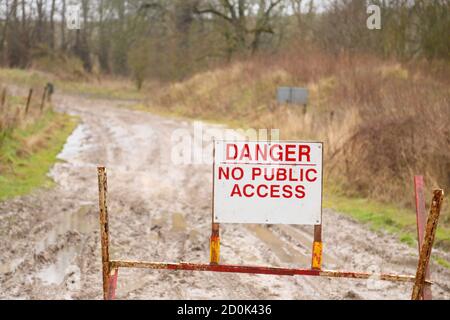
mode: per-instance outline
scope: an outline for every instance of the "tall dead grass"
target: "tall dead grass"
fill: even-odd
[[[340,190],[351,195],[366,196],[376,199],[406,204],[411,202],[412,183],[414,174],[424,174],[429,187],[439,186],[448,190],[450,185],[450,70],[446,64],[417,62],[406,65],[393,61],[384,61],[369,55],[352,55],[343,53],[334,57],[319,51],[299,49],[272,56],[260,56],[196,75],[184,82],[172,84],[154,93],[148,103],[150,108],[163,109],[185,116],[227,121],[239,126],[258,128],[279,128],[283,139],[318,139],[326,142],[325,162],[328,182],[340,186]],[[309,87],[311,96],[307,114],[298,106],[277,106],[275,99],[277,86],[290,86]]]

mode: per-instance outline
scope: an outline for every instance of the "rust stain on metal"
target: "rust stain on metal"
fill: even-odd
[[[115,298],[115,294],[117,286],[118,272],[118,268],[115,268],[111,273],[109,277],[109,285],[108,300],[114,300]]]
[[[210,241],[210,264],[216,265],[219,264],[220,260],[220,233],[219,224],[213,223],[212,226],[212,231]]]
[[[210,246],[210,265],[218,265],[220,262],[220,225],[214,222],[215,218],[214,207],[214,194],[215,192],[213,183],[212,196],[212,208],[211,217],[212,225],[211,229]],[[215,161],[213,161],[212,179],[214,182],[215,166]],[[212,159],[215,159],[215,146],[216,144],[214,140],[213,145],[213,152]]]
[[[374,277],[380,280],[395,282],[415,282],[415,276],[406,275],[384,274],[377,274],[362,272],[339,271],[329,270],[298,269],[294,268],[265,267],[261,266],[222,265],[201,264],[191,263],[168,263],[150,262],[128,261],[111,261],[110,266],[112,268],[143,268],[157,270],[199,271],[212,272],[235,273],[262,274],[273,275],[296,276],[318,276],[334,278],[368,279]],[[432,282],[425,281],[430,284]]]
[[[232,273],[261,274],[285,276],[316,276],[334,278],[364,279],[375,278],[381,280],[395,282],[414,282],[413,299],[421,296],[425,285],[431,285],[432,281],[426,280],[426,271],[429,261],[443,198],[443,190],[435,190],[431,209],[427,224],[425,239],[421,249],[419,264],[416,276],[391,274],[376,274],[363,272],[328,270],[322,270],[322,254],[323,250],[322,237],[322,225],[316,225],[314,231],[314,239],[311,269],[287,268],[257,266],[223,265],[219,264],[220,254],[220,233],[219,224],[214,223],[214,212],[212,219],[212,229],[210,241],[210,264],[186,263],[187,262],[176,263],[110,260],[109,251],[109,226],[107,202],[107,176],[105,167],[98,167],[98,180],[101,236],[103,283],[104,299],[114,299],[117,284],[118,268],[142,268],[156,270],[193,271]]]
[[[423,176],[415,176],[414,179],[415,199],[416,213],[417,230],[418,248],[419,255],[423,243],[424,235],[426,230],[427,216],[425,201],[424,186],[424,181]],[[422,298],[425,300],[432,300],[432,291],[430,285],[426,285],[423,290],[423,294]],[[426,271],[426,278],[429,279],[431,274],[430,273],[429,266]]]
[[[342,271],[322,270],[319,275],[327,277],[343,278],[364,279],[375,278],[379,280],[394,282],[415,282],[415,277],[410,275],[406,275],[384,274],[378,274],[363,272],[354,272]],[[432,284],[428,280],[427,283]]]
[[[438,222],[443,201],[444,197],[444,191],[439,189],[433,191],[433,198],[431,204],[430,212],[428,217],[425,234],[420,252],[420,254],[415,281],[412,294],[412,300],[420,300],[423,295],[424,286],[426,282],[426,274],[429,262],[437,228]]]
[[[98,167],[98,176],[99,198],[100,224],[101,245],[102,257],[103,286],[104,299],[107,300],[109,291],[109,279],[111,270],[110,266],[109,249],[109,224],[107,204],[107,178],[106,171],[105,167]]]

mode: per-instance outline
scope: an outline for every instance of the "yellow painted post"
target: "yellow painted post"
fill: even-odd
[[[219,224],[213,223],[212,226],[212,232],[210,240],[210,264],[214,264],[215,265],[219,264],[220,258],[220,237]]]
[[[425,285],[427,269],[428,268],[431,255],[432,248],[434,241],[443,200],[444,196],[443,190],[434,190],[433,194],[433,198],[431,204],[430,212],[428,216],[424,240],[421,248],[415,281],[412,294],[412,300],[419,300],[422,298]]]
[[[214,184],[213,183],[212,202],[212,228],[210,240],[210,264],[213,265],[218,265],[220,261],[220,228],[219,224],[214,222],[215,219],[214,214],[214,196],[215,192],[214,188]],[[214,158],[215,159],[215,140],[213,143],[213,160]],[[214,160],[213,164],[213,176],[214,176],[215,170],[215,160]],[[213,178],[214,181],[214,177]]]
[[[322,235],[322,225],[315,225],[314,228],[314,237],[313,248],[312,259],[311,268],[315,270],[321,270],[322,268],[322,254],[323,250]]]

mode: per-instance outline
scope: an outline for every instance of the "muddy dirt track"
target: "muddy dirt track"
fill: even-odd
[[[31,195],[0,203],[0,299],[102,299],[96,165],[102,164],[108,168],[111,258],[138,260],[208,262],[211,207],[211,165],[173,165],[170,157],[173,131],[182,129],[192,132],[192,122],[168,119],[149,114],[117,107],[118,102],[58,96],[55,101],[59,110],[78,115],[82,122],[69,139],[60,157],[64,161],[55,165],[50,174],[57,186],[50,190],[40,190]],[[140,270],[120,269],[116,298],[126,299],[410,299],[412,285],[386,282],[320,278]],[[400,243],[390,236],[375,234],[363,226],[330,210],[325,210],[323,215],[324,223],[324,267],[330,269],[387,272],[415,275],[417,251]],[[301,267],[309,267],[312,236],[312,227],[291,226],[225,225],[221,229],[222,240],[221,255],[223,263]],[[433,294],[435,298],[450,299],[450,273],[433,263],[432,270],[434,281]]]

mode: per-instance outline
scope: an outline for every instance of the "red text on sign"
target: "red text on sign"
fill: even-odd
[[[226,161],[248,161],[265,162],[269,161],[282,162],[301,162],[303,161],[310,162],[311,158],[311,150],[309,145],[305,145],[285,144],[287,145],[275,144],[271,145],[267,144],[245,144],[239,145],[230,143],[226,145]]]

